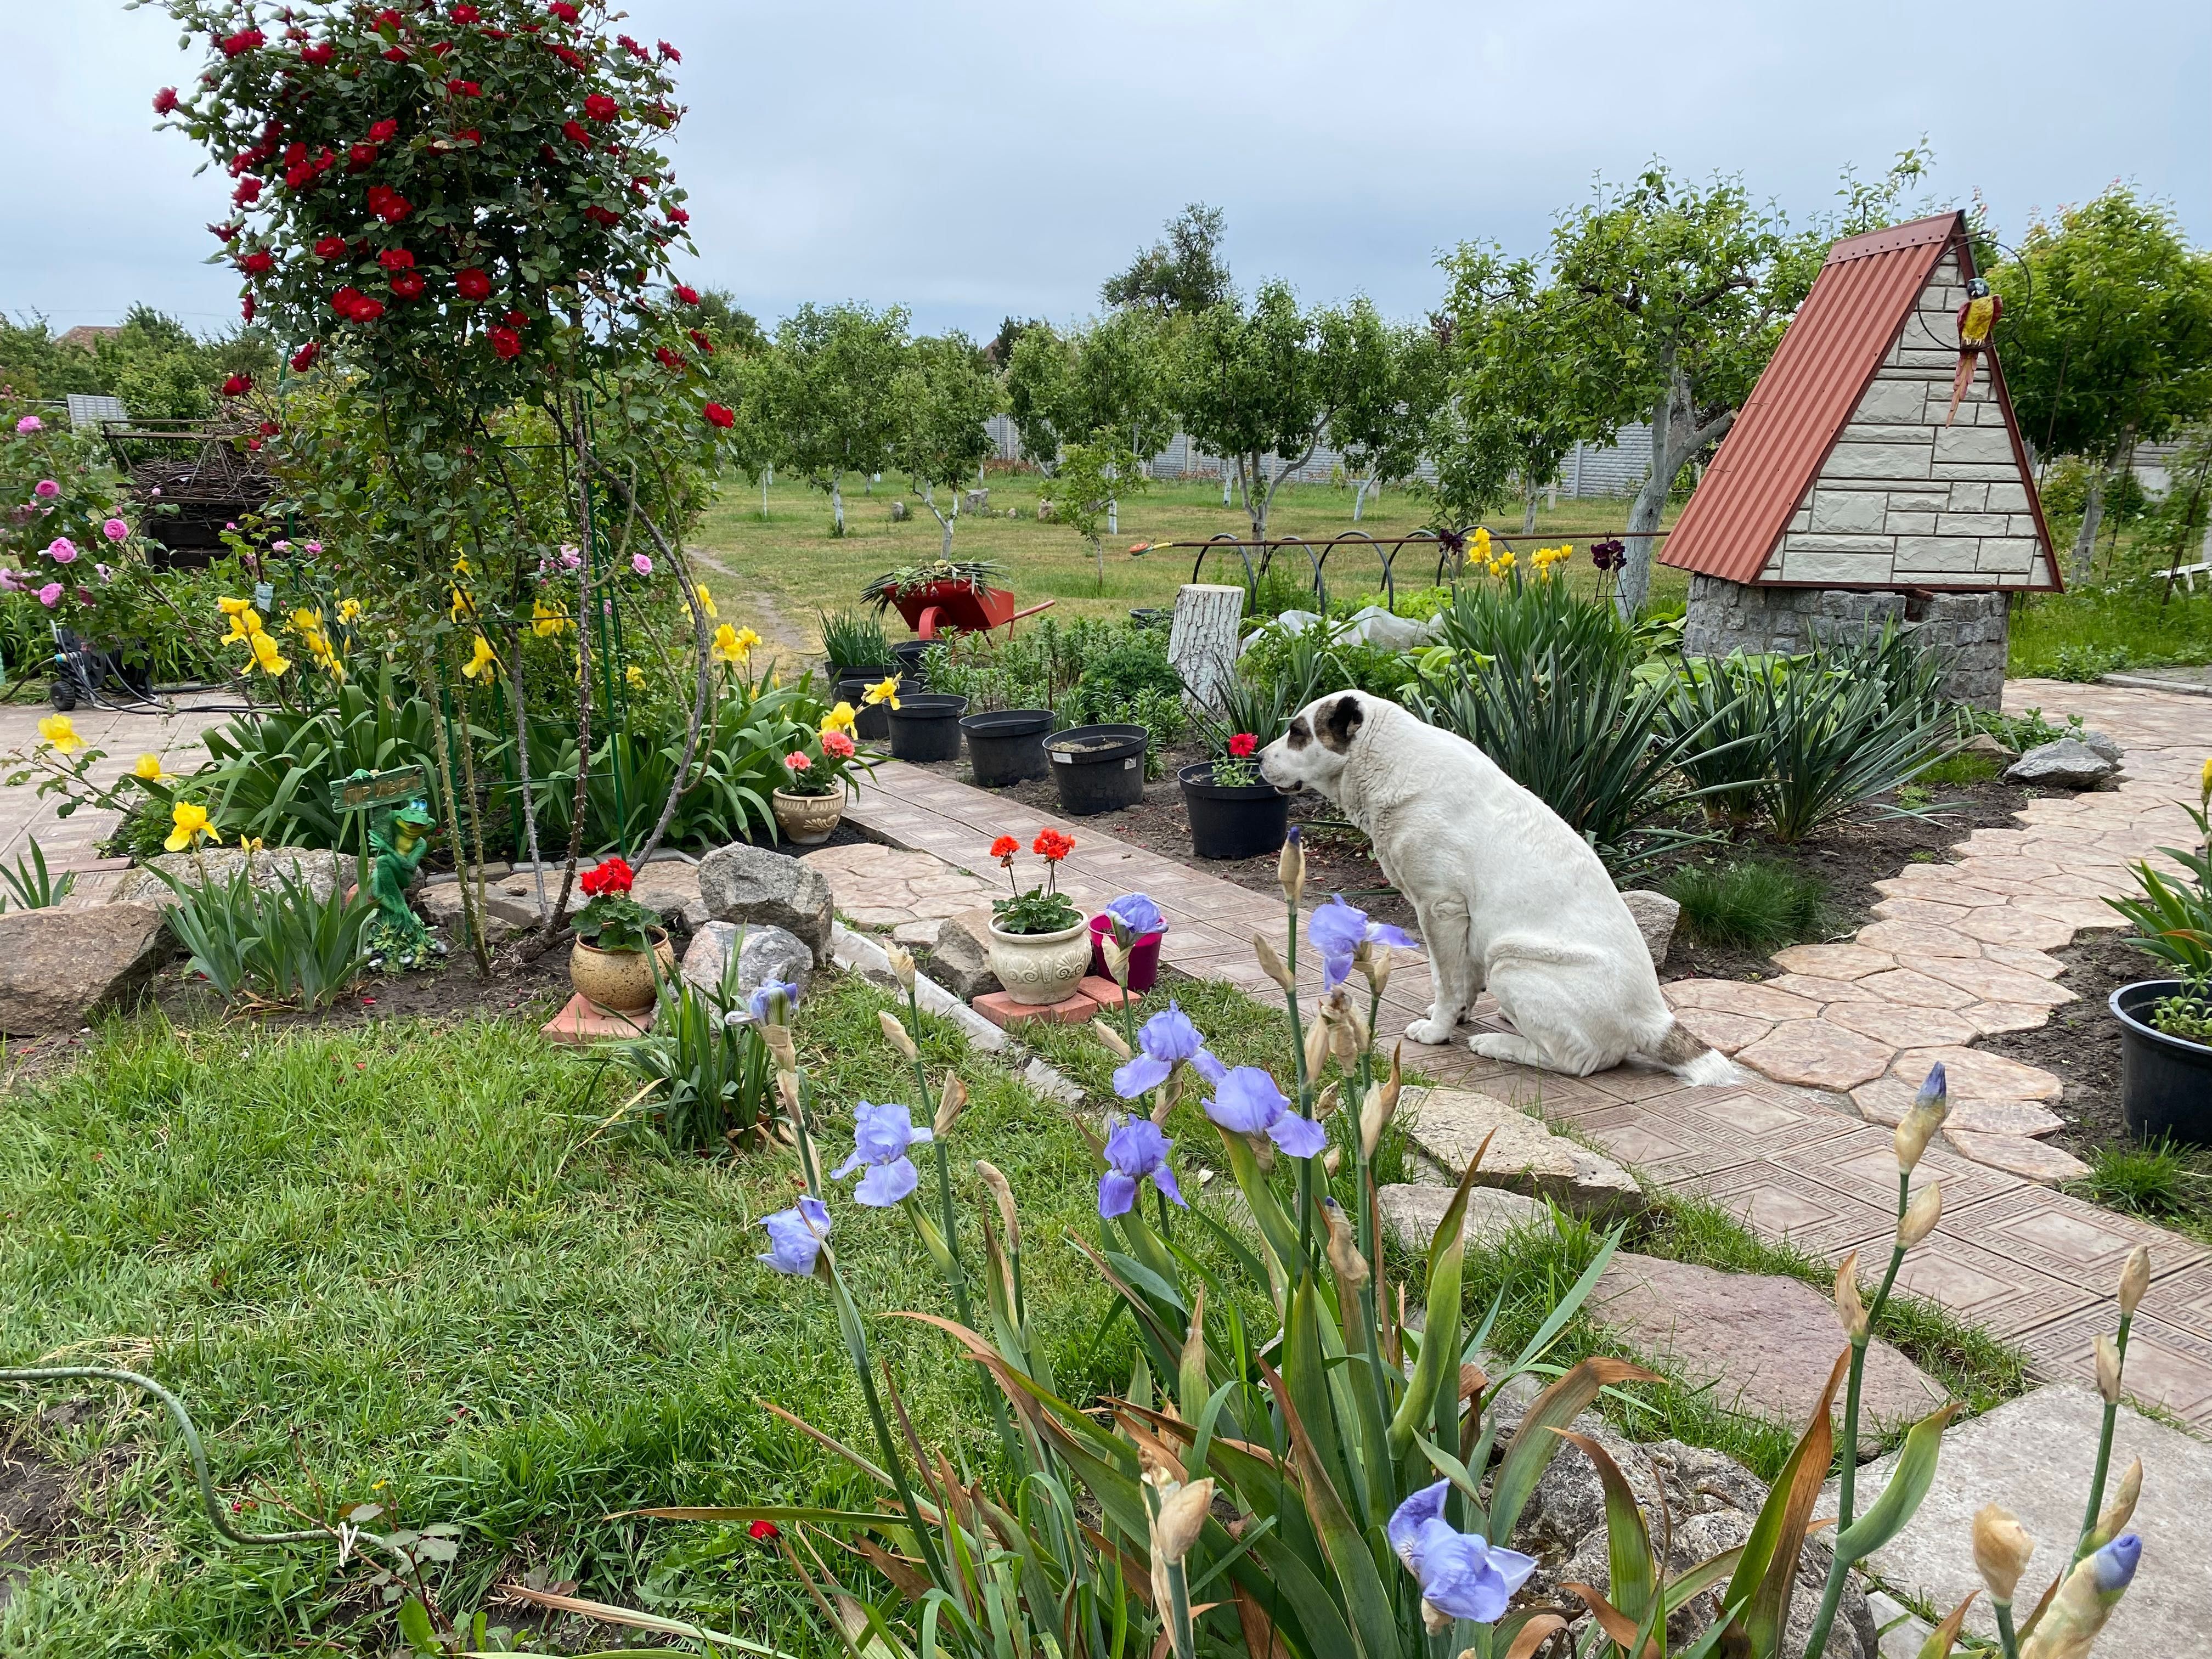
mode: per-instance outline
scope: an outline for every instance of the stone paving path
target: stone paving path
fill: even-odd
[[[2092,1338],[2111,1326],[2117,1273],[2134,1244],[2151,1245],[2154,1279],[2133,1327],[2128,1381],[2135,1395],[2212,1431],[2212,1253],[2179,1236],[2056,1192],[2005,1165],[2028,1157],[2057,1079],[1965,1046],[1980,1034],[2039,1023],[2048,1007],[2072,999],[2048,955],[2080,927],[2112,924],[2097,896],[2127,890],[2126,864],[2179,839],[2189,821],[2177,810],[2212,743],[2212,710],[2192,696],[2040,681],[2008,684],[2008,708],[2078,714],[2129,750],[2120,790],[2031,802],[2018,829],[1975,831],[1956,864],[1914,866],[1886,892],[1879,918],[1848,945],[1799,947],[1766,982],[1677,981],[1669,988],[1690,1022],[1760,1075],[1729,1088],[1689,1088],[1669,1075],[1626,1068],[1578,1080],[1490,1060],[1463,1048],[1407,1046],[1407,1063],[1438,1082],[1476,1086],[1574,1127],[1664,1187],[1708,1194],[1760,1231],[1835,1259],[1856,1247],[1879,1251],[1893,1234],[1896,1171],[1889,1128],[1899,1092],[1941,1058],[1950,1070],[1961,1128],[1954,1145],[1930,1147],[1918,1176],[1944,1183],[1944,1223],[1909,1259],[1901,1284],[2025,1349],[2039,1376],[2092,1379]],[[1048,823],[1075,836],[1063,884],[1093,900],[1139,888],[1170,918],[1161,960],[1188,975],[1231,981],[1265,1002],[1280,995],[1253,959],[1251,935],[1282,936],[1280,902],[1115,839],[1095,820],[1066,822],[925,771],[890,762],[848,814],[857,828],[895,848],[933,854],[963,872],[963,908],[995,876],[986,849],[1003,832],[1027,841]],[[1388,1042],[1427,1011],[1426,963],[1401,964],[1387,988],[1380,1035]],[[904,898],[886,906],[909,921],[927,907],[902,874]],[[1473,1024],[1504,1029],[1487,998]],[[1305,965],[1301,992],[1318,994],[1318,969]]]
[[[35,838],[51,871],[78,872],[71,904],[94,902],[129,861],[99,858],[97,848],[113,831],[119,814],[88,807],[64,818],[58,816],[59,797],[37,795],[35,781],[17,787],[0,787],[0,863],[12,868],[20,857],[27,860],[30,842]],[[80,708],[69,716],[85,745],[107,751],[94,774],[105,783],[129,773],[143,752],[155,752],[170,772],[185,772],[208,758],[199,739],[203,728],[220,723],[220,714],[189,714],[170,717]],[[0,706],[0,756],[33,750],[40,741],[38,722],[54,712],[44,704]]]

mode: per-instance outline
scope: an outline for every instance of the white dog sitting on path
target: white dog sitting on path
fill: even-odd
[[[1262,777],[1279,788],[1314,787],[1370,838],[1384,875],[1413,904],[1431,964],[1435,999],[1429,1018],[1407,1026],[1406,1037],[1419,1044],[1446,1044],[1486,986],[1516,1031],[1474,1035],[1468,1047],[1486,1057],[1583,1077],[1633,1059],[1667,1069],[1696,1085],[1726,1085],[1741,1078],[1734,1065],[1679,1024],[1662,996],[1644,939],[1595,853],[1536,796],[1511,780],[1475,745],[1370,694],[1349,690],[1316,698],[1260,757]]]

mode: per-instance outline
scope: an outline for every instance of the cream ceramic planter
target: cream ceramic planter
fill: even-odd
[[[1004,933],[994,924],[990,927],[989,962],[1005,992],[1017,1003],[1038,1006],[1063,1001],[1072,995],[1090,966],[1091,943],[1087,922],[1080,921],[1068,928],[1045,934],[1014,934]]]
[[[653,929],[653,951],[605,951],[580,939],[574,943],[570,967],[572,985],[585,999],[610,1012],[632,1014],[653,1007],[656,999],[655,960],[662,981],[673,977],[677,965],[672,945],[664,931]]]
[[[799,795],[779,788],[773,792],[772,808],[780,830],[786,839],[796,845],[812,846],[825,843],[841,820],[845,798],[842,789],[825,795]]]

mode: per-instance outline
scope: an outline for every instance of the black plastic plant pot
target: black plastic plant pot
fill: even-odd
[[[911,762],[942,762],[957,759],[961,745],[960,718],[966,711],[969,700],[963,696],[901,691],[898,706],[889,712],[890,751],[894,758]]]
[[[856,714],[854,734],[862,740],[879,744],[888,741],[891,734],[888,711],[884,704],[866,704],[864,696],[871,687],[894,675],[896,670],[886,668],[879,672],[867,671],[860,678],[841,678],[836,683],[836,699],[852,705]],[[923,691],[923,686],[918,679],[901,677],[897,682],[898,695],[902,701]]]
[[[866,684],[872,684],[901,672],[900,665],[894,661],[873,664],[841,664],[833,662],[828,665],[827,677],[831,684],[836,684],[848,680],[860,680]]]
[[[916,675],[921,672],[924,654],[938,641],[918,639],[895,644],[892,648],[902,674]]]
[[[1247,785],[1222,785],[1212,782],[1213,763],[1205,762],[1182,768],[1178,774],[1190,823],[1194,851],[1200,859],[1237,860],[1275,853],[1286,838],[1289,798],[1263,781]]]
[[[2121,1027],[2123,1115],[2130,1135],[2142,1141],[2169,1137],[2174,1141],[2199,1146],[2212,1145],[2212,1046],[2160,1031],[2148,1022],[2153,1007],[2159,1000],[2185,993],[2184,981],[2156,980],[2121,986],[2111,994],[2108,1006]]]
[[[965,733],[975,785],[983,787],[999,787],[1044,776],[1050,769],[1043,744],[1054,719],[1050,710],[1000,710],[965,716],[959,723]]]
[[[1135,725],[1097,725],[1073,727],[1048,738],[1044,745],[1062,810],[1070,816],[1082,817],[1130,808],[1143,800],[1148,732]]]

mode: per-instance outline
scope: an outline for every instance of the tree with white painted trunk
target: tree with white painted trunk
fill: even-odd
[[[907,312],[896,306],[877,313],[853,302],[820,308],[808,302],[778,326],[765,406],[782,441],[782,462],[829,496],[833,512],[832,535],[845,533],[842,478],[854,471],[866,477],[889,466],[898,429],[895,386],[908,354]]]
[[[942,530],[941,557],[950,560],[960,506],[960,489],[992,450],[986,422],[1000,407],[1000,386],[986,359],[964,333],[955,331],[944,336],[916,341],[906,352],[906,361],[893,383],[896,428],[892,447],[896,464],[906,471]],[[933,493],[939,486],[947,489],[947,503],[940,507]]]

